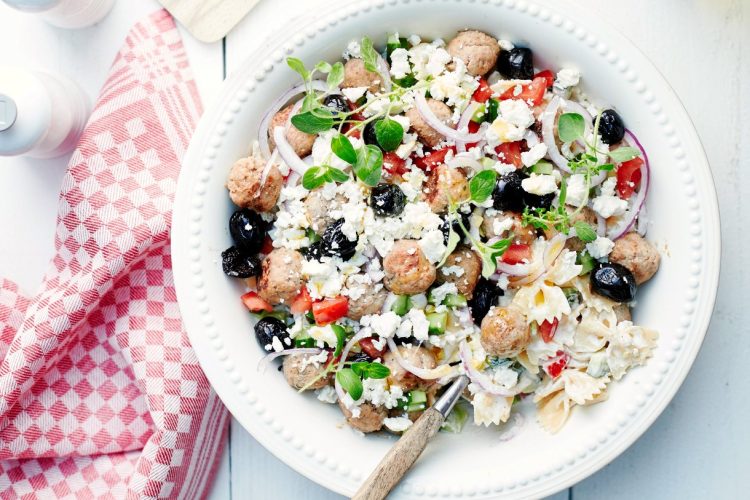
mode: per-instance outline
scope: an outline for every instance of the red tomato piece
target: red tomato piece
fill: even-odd
[[[522,168],[523,164],[521,155],[522,149],[522,141],[516,141],[518,142],[503,143],[496,147],[495,150],[500,160],[504,163],[513,165],[517,168]]]
[[[507,90],[500,96],[500,100],[519,99],[526,101],[533,106],[538,106],[543,102],[543,98],[547,88],[547,78],[543,76],[532,79],[532,83],[526,85],[522,85],[522,89],[520,93],[516,94],[516,86],[512,87]]]
[[[263,299],[255,292],[251,291],[241,296],[242,301],[249,311],[254,312],[258,312],[263,311],[272,312],[273,310],[272,305]]]
[[[540,78],[545,78],[547,87],[548,88],[553,86],[555,81],[555,77],[554,73],[550,70],[543,70],[535,75],[533,79]]]
[[[267,255],[273,251],[273,242],[270,236],[266,235],[264,239],[263,245],[262,245],[260,253],[265,254]]]
[[[549,359],[550,363],[546,365],[545,370],[551,378],[556,378],[560,376],[564,369],[566,368],[570,358],[566,353],[562,351],[558,351],[555,357]]]
[[[387,152],[383,154],[383,168],[392,175],[402,175],[408,171],[406,167],[406,161],[398,156],[395,152]]]
[[[329,324],[345,316],[348,312],[348,299],[343,296],[338,296],[338,297],[326,299],[316,302],[312,304],[312,311],[316,324],[321,326]]]
[[[507,264],[513,265],[528,262],[531,260],[531,247],[526,244],[511,244],[502,256],[502,261]]]
[[[428,171],[444,162],[447,154],[452,151],[455,155],[456,149],[453,145],[445,148],[430,152],[421,157],[413,156],[412,158],[415,165],[422,170]]]
[[[559,325],[559,321],[556,317],[553,322],[543,321],[539,326],[538,331],[544,342],[549,343],[553,339],[557,329]]]
[[[641,181],[642,175],[642,168],[645,162],[640,158],[635,158],[622,164],[618,167],[617,174],[617,191],[620,197],[624,199],[629,199],[633,194]]]
[[[492,96],[493,92],[488,83],[485,79],[480,77],[479,82],[479,86],[472,96],[473,100],[480,103],[484,103]]]
[[[312,300],[310,296],[306,286],[303,285],[299,293],[292,301],[290,305],[290,309],[293,314],[302,314],[308,312],[312,307]]]
[[[468,132],[471,134],[475,133],[479,130],[480,126],[480,124],[476,122],[472,121],[469,121],[468,126]],[[466,144],[466,148],[467,150],[477,146],[479,142],[474,142],[476,143],[468,143]]]
[[[381,349],[376,348],[373,343],[374,339],[370,338],[365,338],[359,341],[360,346],[365,353],[373,359],[382,358],[385,352],[385,347]]]

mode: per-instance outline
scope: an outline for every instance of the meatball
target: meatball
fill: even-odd
[[[485,238],[506,237],[509,233],[513,233],[513,243],[531,245],[537,238],[535,229],[530,225],[523,224],[521,215],[508,211],[498,211],[489,216],[485,213],[481,227]],[[512,225],[510,225],[510,229],[506,229],[506,219],[512,219]]]
[[[452,253],[447,258],[443,267],[438,270],[437,281],[443,283],[447,282],[455,284],[458,291],[468,299],[471,299],[475,288],[481,274],[482,264],[480,257],[467,246],[460,246]]]
[[[632,321],[631,311],[628,304],[618,303],[613,308],[616,318],[617,322],[619,323],[623,321]]]
[[[433,148],[437,146],[445,137],[427,124],[419,112],[416,108],[412,108],[407,111],[406,116],[410,121],[411,127],[417,134],[420,140],[426,145]],[[452,115],[450,108],[443,102],[433,99],[427,99],[428,105],[438,119],[447,124]]]
[[[326,368],[321,364],[312,362],[308,359],[317,355],[311,354],[292,354],[285,357],[283,364],[283,373],[286,380],[291,387],[297,390],[313,390],[322,388],[330,384],[332,380],[333,374],[331,373],[326,374]]]
[[[369,403],[364,403],[358,406],[359,410],[359,416],[354,417],[351,411],[339,400],[339,406],[346,419],[347,422],[351,427],[364,433],[376,432],[382,429],[384,420],[387,416],[387,411],[385,407],[377,407]]]
[[[300,158],[303,158],[311,154],[316,135],[305,133],[290,124],[286,132],[286,139]],[[292,111],[293,105],[290,105],[278,112],[271,120],[269,128],[269,145],[271,149],[275,148],[275,141],[273,137],[273,132],[276,126],[286,127]]]
[[[343,195],[337,194],[333,200],[329,200],[324,197],[321,189],[315,189],[309,193],[304,202],[304,210],[311,227],[317,234],[322,235],[327,227],[336,220],[331,215],[331,211],[334,206],[340,206],[345,200]]]
[[[622,265],[632,272],[637,284],[639,285],[651,279],[658,270],[660,262],[660,256],[656,248],[649,242],[635,232],[631,232],[617,240],[609,257],[610,261]]]
[[[379,90],[382,78],[378,73],[369,71],[365,68],[365,64],[362,59],[352,58],[344,65],[344,79],[341,85],[342,88],[367,87],[369,91],[374,93]]]
[[[436,267],[426,258],[417,241],[411,240],[397,240],[391,250],[382,262],[385,273],[384,283],[389,290],[398,295],[412,295],[424,292],[432,285],[436,278]]]
[[[438,213],[446,212],[451,202],[461,202],[467,200],[470,196],[469,186],[466,175],[462,169],[449,167],[443,163],[432,171],[428,178],[424,188],[424,199],[430,206],[433,212]]]
[[[381,287],[380,289],[375,291],[373,288],[369,288],[364,294],[355,299],[349,296],[349,306],[347,316],[351,319],[359,321],[363,316],[380,312],[388,295],[387,289]]]
[[[585,207],[577,214],[570,218],[570,224],[571,226],[578,222],[585,222],[595,230],[596,230],[598,223],[596,214],[590,207]],[[565,247],[571,251],[580,252],[584,250],[586,244],[578,238],[569,238],[566,242]],[[569,214],[572,214],[575,210],[568,208]]]
[[[422,380],[415,375],[405,370],[398,362],[394,353],[390,351],[383,356],[383,363],[391,370],[387,380],[390,385],[398,385],[405,391],[411,390],[419,385]],[[436,360],[434,355],[427,348],[407,345],[397,347],[400,354],[408,363],[417,367],[427,369],[432,369],[436,367]]]
[[[474,76],[482,76],[488,73],[495,67],[500,50],[499,42],[494,38],[482,32],[473,30],[468,30],[457,33],[459,34],[447,44],[447,50],[451,56],[462,60],[466,65],[467,71]]]
[[[273,209],[277,203],[283,182],[283,178],[276,164],[270,167],[264,180],[263,177],[265,163],[258,157],[247,157],[239,160],[232,166],[226,185],[229,191],[230,197],[235,204],[243,208],[250,208],[260,212],[266,212]]]
[[[288,303],[295,298],[301,288],[303,283],[301,270],[303,257],[298,251],[281,248],[273,250],[263,261],[261,274],[258,284],[258,293],[263,299],[272,304]]]
[[[511,307],[493,307],[481,322],[481,343],[488,354],[504,358],[515,356],[530,343],[531,339],[528,325],[524,316],[519,309]]]

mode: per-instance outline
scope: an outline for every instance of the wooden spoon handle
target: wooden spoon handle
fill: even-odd
[[[354,500],[382,500],[400,480],[421,454],[429,441],[439,430],[445,418],[440,412],[433,407],[426,410],[422,415],[403,435],[383,459],[352,498]]]

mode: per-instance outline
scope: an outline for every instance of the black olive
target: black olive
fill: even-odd
[[[270,352],[273,351],[273,339],[277,337],[285,350],[292,345],[291,339],[285,323],[279,319],[271,316],[267,316],[259,320],[256,324],[254,330],[258,341],[263,349]]]
[[[315,260],[319,261],[322,256],[326,255],[324,248],[324,241],[320,240],[313,243],[309,246],[301,249],[302,254],[306,260]]]
[[[380,120],[376,120],[370,122],[365,125],[362,136],[364,143],[370,145],[374,145],[379,146],[377,139],[375,128],[375,124]]]
[[[224,272],[227,276],[241,278],[247,278],[260,275],[261,269],[261,263],[258,256],[246,253],[235,246],[233,246],[221,253],[222,259],[222,267]]]
[[[257,253],[262,247],[267,231],[266,224],[260,216],[252,210],[246,208],[234,212],[230,218],[229,225],[229,230],[232,238],[237,246],[247,252],[252,253]]]
[[[590,275],[590,280],[592,291],[616,302],[624,303],[631,302],[635,297],[637,289],[636,281],[631,271],[619,264],[613,263],[597,263]]]
[[[623,121],[617,112],[611,109],[609,109],[602,112],[598,130],[603,142],[609,145],[616,144],[623,140],[625,132],[625,126]],[[594,122],[597,120],[594,117]]]
[[[531,80],[534,76],[533,53],[529,48],[514,48],[508,51],[501,51],[497,63],[497,68],[500,73],[511,79]]]
[[[362,352],[349,354],[346,361],[355,362],[371,362],[375,360],[363,351]]]
[[[459,236],[459,241],[464,240],[465,234],[457,218],[454,216],[450,220],[446,217],[441,224],[439,228],[444,236],[444,244],[447,244],[450,236],[450,227],[452,226],[453,231]],[[470,228],[470,214],[461,213],[461,222],[468,232]]]
[[[350,111],[348,103],[346,99],[341,95],[328,95],[323,102],[324,106],[328,108],[333,114],[335,119],[339,113],[347,113]]]
[[[324,255],[333,256],[337,256],[346,261],[350,259],[355,253],[358,240],[350,241],[342,231],[341,228],[344,223],[344,219],[339,219],[327,227],[322,237],[322,251]]]
[[[479,326],[484,318],[492,307],[496,304],[498,298],[504,295],[503,290],[498,287],[497,283],[483,277],[478,281],[473,293],[472,299],[467,302],[470,309],[474,323]]]
[[[370,197],[370,205],[376,214],[382,216],[396,216],[402,213],[406,202],[406,197],[400,187],[394,184],[380,183],[372,189]]]
[[[531,209],[542,209],[549,210],[555,197],[555,193],[551,193],[546,195],[537,195],[532,193],[524,192],[523,201],[525,206],[529,207]]]
[[[493,202],[493,207],[497,210],[507,210],[515,212],[522,212],[524,207],[524,199],[528,194],[522,187],[522,181],[528,176],[518,169],[500,177],[497,182],[492,194]]]

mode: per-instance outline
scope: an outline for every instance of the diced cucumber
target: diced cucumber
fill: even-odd
[[[427,396],[425,392],[420,390],[412,390],[409,394],[409,401],[405,409],[408,412],[422,411],[422,410],[426,409],[427,403]]]
[[[443,304],[449,307],[455,308],[467,306],[467,301],[466,297],[461,294],[448,294],[443,301]]]
[[[594,268],[596,262],[594,258],[586,252],[579,252],[577,256],[576,263],[583,266],[579,276],[582,276],[590,273]]]
[[[484,105],[480,105],[475,112],[470,120],[476,123],[483,123],[485,120],[486,110],[486,106]]]
[[[469,414],[467,407],[467,403],[462,400],[459,400],[445,420],[441,427],[442,431],[453,433],[460,433],[462,430],[468,418]]]
[[[409,45],[407,38],[399,37],[395,34],[393,34],[388,37],[386,45],[386,57],[389,63],[390,61],[390,56],[396,49],[401,48],[407,49]]]
[[[295,347],[300,348],[312,348],[316,347],[316,340],[310,337],[307,337],[303,338],[298,338],[294,339]]]
[[[487,122],[492,123],[498,118],[499,101],[494,99],[490,99],[486,102],[485,107],[486,111],[484,119]]]
[[[485,157],[480,160],[480,162],[484,168],[488,169],[493,168],[496,162],[496,161],[491,158],[487,157]]]
[[[426,315],[429,325],[428,329],[428,333],[432,335],[440,335],[444,333],[446,329],[448,320],[448,312],[434,312]]]
[[[408,313],[410,306],[410,299],[408,295],[399,295],[394,302],[391,307],[391,311],[395,313],[400,316],[404,316]]]
[[[545,160],[540,161],[530,168],[530,172],[532,173],[550,175],[553,173],[553,165]]]

